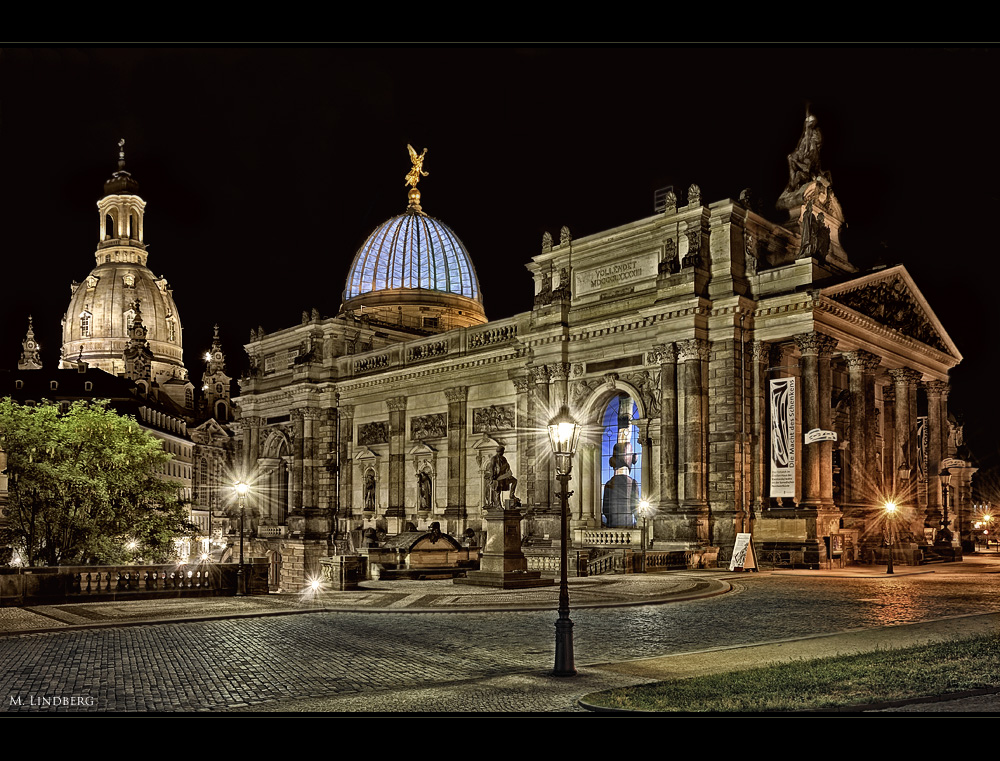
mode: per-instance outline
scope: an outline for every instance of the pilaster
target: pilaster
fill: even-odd
[[[447,501],[445,515],[448,520],[464,520],[467,516],[465,487],[466,479],[466,465],[467,409],[468,388],[464,386],[445,388],[445,394],[448,404],[448,429]]]

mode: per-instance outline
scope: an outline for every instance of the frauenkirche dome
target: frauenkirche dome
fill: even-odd
[[[104,185],[105,196],[97,203],[101,222],[98,247],[95,253],[96,265],[83,282],[71,284],[72,296],[63,320],[62,367],[82,361],[116,375],[124,371],[123,352],[129,340],[129,332],[137,311],[141,314],[152,356],[151,373],[153,378],[187,379],[187,372],[183,364],[182,328],[172,293],[165,278],[156,276],[146,267],[147,255],[143,225],[146,202],[138,195],[138,183],[124,168],[124,141],[120,141],[118,169]]]

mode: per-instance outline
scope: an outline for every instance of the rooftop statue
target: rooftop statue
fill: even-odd
[[[425,156],[427,152],[426,146],[422,153],[418,154],[412,146],[408,144],[407,148],[409,152],[412,164],[411,169],[405,179],[405,184],[415,189],[419,181],[422,176],[428,176],[428,173],[422,169]]]
[[[777,209],[792,210],[799,209],[808,200],[806,196],[813,197],[818,191],[824,201],[830,192],[831,180],[830,173],[822,171],[820,155],[822,144],[822,136],[817,117],[807,111],[803,131],[794,151],[787,158],[789,175],[788,184],[776,203]]]
[[[785,192],[793,192],[822,174],[820,158],[820,152],[822,145],[822,135],[818,125],[817,116],[807,113],[802,135],[794,152],[788,156],[789,180]]]

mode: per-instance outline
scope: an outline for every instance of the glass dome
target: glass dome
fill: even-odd
[[[367,294],[383,291],[418,290],[435,291],[464,297],[482,303],[477,277],[469,256],[463,244],[447,225],[420,212],[411,210],[384,223],[373,232],[358,252],[350,269],[344,294],[345,302]]]

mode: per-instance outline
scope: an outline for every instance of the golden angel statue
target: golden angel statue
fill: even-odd
[[[407,147],[409,152],[412,164],[411,169],[405,179],[405,184],[414,188],[416,188],[421,176],[428,176],[428,173],[422,169],[425,156],[427,152],[426,146],[421,154],[418,155],[416,151],[409,143]]]

